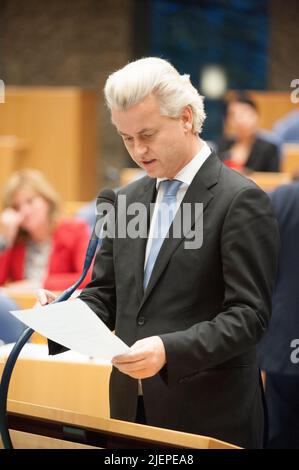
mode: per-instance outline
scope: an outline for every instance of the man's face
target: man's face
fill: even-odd
[[[188,152],[188,135],[190,135],[190,110],[186,109],[180,118],[176,119],[161,115],[157,98],[153,95],[149,95],[140,103],[125,111],[114,108],[111,110],[112,120],[123,139],[125,146],[131,157],[139,166],[147,172],[148,176],[155,178],[162,177],[173,178],[186,164],[190,160]]]

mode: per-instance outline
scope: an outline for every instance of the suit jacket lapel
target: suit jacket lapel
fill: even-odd
[[[194,203],[196,202],[203,203],[203,211],[206,209],[209,203],[214,196],[210,190],[211,187],[217,184],[220,169],[222,164],[214,153],[212,153],[195,176],[183,199],[182,204],[187,203]],[[169,260],[173,253],[177,248],[179,244],[185,239],[183,232],[181,238],[176,238],[170,237],[165,239],[162,246],[153,269],[152,274],[143,297],[140,309],[152,291],[161,275],[166,267]],[[192,210],[192,217],[191,228],[195,221],[195,214]],[[143,265],[142,268],[142,275],[141,280],[143,280]],[[144,252],[143,254],[143,263],[144,261]],[[147,245],[144,242],[144,247]]]
[[[134,242],[134,251],[132,254],[135,260],[135,278],[137,289],[137,293],[141,303],[143,296],[143,287],[144,267],[144,263],[147,240],[147,238],[138,237]],[[156,193],[156,179],[151,179],[144,187],[142,192],[136,199],[146,207],[146,215],[144,214],[140,223],[141,234],[145,230],[148,234],[150,223],[150,204],[154,201]]]

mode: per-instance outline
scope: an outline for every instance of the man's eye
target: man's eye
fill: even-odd
[[[131,137],[124,137],[124,141],[127,142],[132,142],[133,140],[133,138]]]
[[[147,138],[150,138],[154,136],[154,133],[150,133],[152,134],[145,134],[144,133],[143,138],[149,139]]]

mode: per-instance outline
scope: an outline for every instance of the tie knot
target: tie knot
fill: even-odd
[[[162,187],[163,185],[164,191],[164,197],[172,197],[176,196],[178,190],[182,183],[181,181],[177,180],[173,179],[175,180],[165,180],[161,182]]]

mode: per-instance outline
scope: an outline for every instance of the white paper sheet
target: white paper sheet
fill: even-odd
[[[32,309],[14,311],[10,311],[13,315],[28,326],[42,335],[76,352],[103,359],[110,360],[117,355],[127,352],[129,348],[123,341],[112,333],[108,328],[87,305],[81,299],[75,299],[41,307],[37,306]]]

